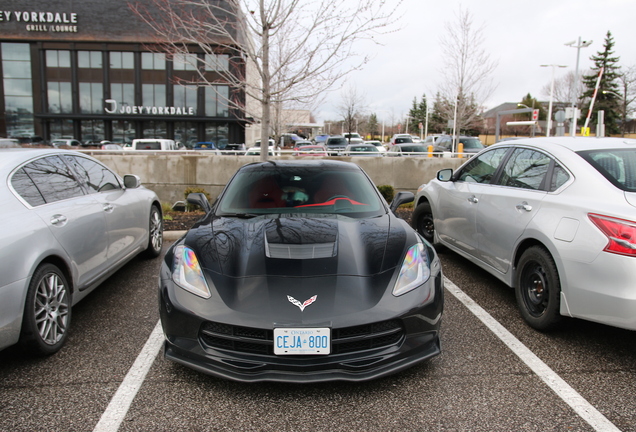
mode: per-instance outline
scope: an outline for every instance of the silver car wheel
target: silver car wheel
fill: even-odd
[[[62,347],[66,340],[71,319],[71,291],[64,275],[57,266],[47,263],[37,268],[32,277],[27,294],[21,332],[20,343],[30,353],[40,355],[49,355],[55,353]]]
[[[146,255],[152,258],[160,255],[163,243],[163,223],[161,214],[157,207],[153,205],[151,209],[149,223],[149,234],[148,245],[146,251]]]
[[[49,345],[53,345],[61,341],[67,330],[67,322],[69,307],[67,292],[67,288],[64,283],[58,275],[54,273],[49,273],[39,282],[35,297],[35,308],[34,312],[36,325],[40,336],[44,343]]]

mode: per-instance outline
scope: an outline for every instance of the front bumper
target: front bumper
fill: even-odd
[[[405,294],[413,296],[408,302],[410,306],[388,316],[386,307],[373,314],[376,309],[358,316],[334,317],[328,322],[332,332],[332,353],[328,355],[280,356],[273,354],[273,341],[271,337],[275,324],[271,322],[258,325],[259,320],[229,311],[211,316],[201,316],[181,300],[191,295],[175,285],[169,277],[167,268],[163,267],[160,282],[160,315],[166,339],[164,346],[164,357],[171,360],[207,374],[242,382],[274,381],[285,382],[366,381],[398,372],[441,353],[439,332],[443,307],[443,281],[441,272],[427,281],[434,293],[429,300],[418,299],[418,290]],[[312,326],[300,322],[298,326]]]

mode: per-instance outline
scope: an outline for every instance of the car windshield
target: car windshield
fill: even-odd
[[[244,167],[235,175],[223,193],[217,208],[217,215],[247,217],[264,214],[340,214],[356,218],[380,216],[386,212],[379,198],[375,187],[358,168],[326,166],[321,164],[311,165],[294,165],[288,166],[256,164]]]
[[[395,139],[395,143],[397,144],[404,143],[412,143],[413,141],[411,138],[407,137],[398,137]]]
[[[599,150],[594,150],[579,152],[582,157],[618,188],[628,192],[636,192],[636,150],[632,149],[601,149]]]
[[[401,147],[402,152],[408,153],[423,152],[427,152],[427,147],[426,147],[422,145],[405,145]]]
[[[460,142],[464,145],[464,149],[472,148],[475,149],[480,149],[484,148],[484,146],[479,139],[475,138],[470,138],[466,139],[460,139]]]
[[[327,140],[327,144],[328,146],[337,145],[345,145],[348,143],[346,139],[344,138],[330,138]]]

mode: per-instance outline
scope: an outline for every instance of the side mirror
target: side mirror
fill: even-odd
[[[190,204],[199,206],[206,214],[211,210],[211,206],[204,193],[190,193],[187,197],[187,202]]]
[[[397,209],[400,205],[408,203],[413,202],[415,197],[412,192],[404,191],[399,191],[394,197],[390,205],[390,209],[395,215]]]
[[[436,177],[439,181],[446,182],[450,181],[451,180],[453,175],[453,170],[450,168],[446,168],[448,169],[443,169],[437,172],[437,176]]]
[[[125,188],[129,189],[133,189],[137,188],[141,186],[141,181],[139,176],[130,174],[126,174],[128,175],[124,175],[124,184]]]

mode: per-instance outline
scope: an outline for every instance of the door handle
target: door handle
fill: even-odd
[[[470,203],[477,204],[479,201],[479,199],[473,195],[474,196],[469,197],[468,200]]]
[[[524,210],[527,212],[533,211],[532,210],[532,206],[527,203],[525,201],[521,203],[516,205],[516,208],[519,210]]]
[[[68,218],[63,215],[53,215],[50,220],[51,224],[56,225],[62,225],[66,223]]]
[[[103,210],[107,212],[111,212],[114,208],[113,205],[109,204],[104,204],[103,206]]]

